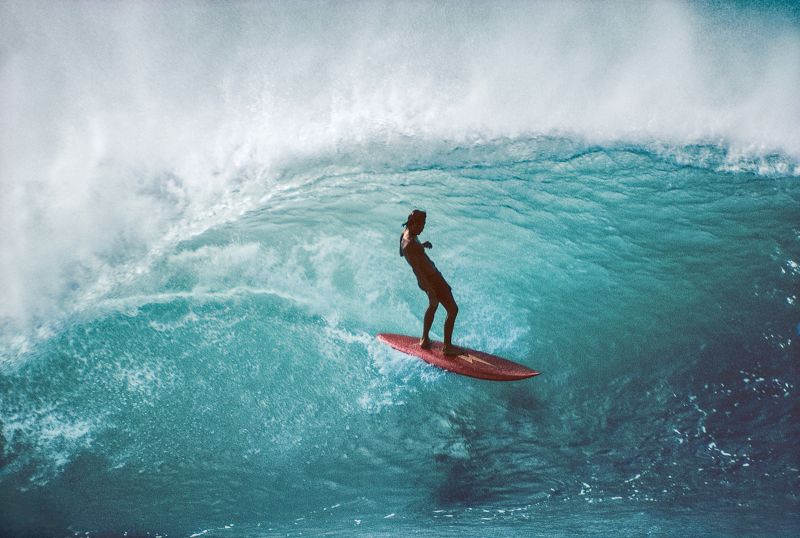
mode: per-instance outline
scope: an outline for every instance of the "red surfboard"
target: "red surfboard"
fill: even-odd
[[[422,349],[419,345],[419,338],[410,336],[395,334],[379,333],[377,339],[404,353],[415,356],[435,366],[463,375],[486,380],[503,381],[521,380],[541,374],[517,363],[480,351],[459,347],[462,353],[456,356],[445,356],[442,351],[442,342],[432,341],[430,349]]]

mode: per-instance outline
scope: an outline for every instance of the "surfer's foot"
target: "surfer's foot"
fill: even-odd
[[[421,338],[419,344],[422,349],[430,349],[431,345],[430,340],[427,338]]]
[[[443,347],[443,354],[446,356],[457,356],[461,354],[462,350],[452,345],[448,345],[446,343]]]

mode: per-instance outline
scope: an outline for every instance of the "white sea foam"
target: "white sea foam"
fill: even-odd
[[[800,28],[779,12],[725,11],[676,2],[628,3],[426,3],[195,4],[9,2],[0,6],[0,92],[0,228],[0,327],[3,347],[13,356],[26,350],[36,330],[146,271],[161,252],[177,242],[270,201],[280,171],[297,159],[321,158],[358,145],[389,151],[396,140],[472,142],[496,138],[562,133],[596,142],[627,141],[680,146],[697,143],[721,144],[733,154],[758,157],[777,153],[796,163],[800,157],[800,102]]]

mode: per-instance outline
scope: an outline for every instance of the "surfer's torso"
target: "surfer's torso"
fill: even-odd
[[[411,267],[417,279],[419,287],[426,292],[439,290],[450,289],[449,285],[425,252],[425,249],[416,236],[405,231],[401,236],[400,243],[400,255],[404,257]]]

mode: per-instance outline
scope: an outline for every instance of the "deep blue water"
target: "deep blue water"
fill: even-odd
[[[44,18],[40,5],[10,4],[3,8],[21,40],[11,47],[4,87],[31,134],[8,140],[10,159],[3,176],[3,304],[0,323],[0,534],[9,536],[124,535],[214,536],[335,535],[507,536],[512,535],[793,535],[800,532],[800,371],[800,252],[799,111],[793,92],[800,75],[800,33],[789,10],[655,4],[647,8],[594,5],[501,4],[501,8],[363,4],[127,6],[121,14],[91,3]],[[527,381],[497,384],[445,373],[376,342],[376,332],[419,333],[426,299],[396,248],[401,224],[414,206],[426,209],[430,256],[451,284],[460,308],[454,341],[513,359],[544,373]],[[738,64],[756,58],[762,85],[743,84]],[[603,38],[590,30],[599,24],[618,31],[632,16],[643,29]],[[529,59],[542,50],[560,51],[564,71]],[[576,22],[537,38],[524,32],[565,18]],[[646,84],[672,64],[668,78],[652,94]],[[522,86],[545,73],[565,84]],[[622,92],[627,105],[597,112]],[[468,71],[496,68],[490,83]],[[59,87],[39,88],[47,74],[62,81]],[[598,95],[573,86],[591,80]],[[635,51],[626,42],[649,35]],[[441,339],[443,311],[432,331]]]

